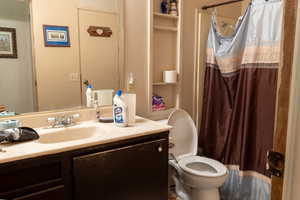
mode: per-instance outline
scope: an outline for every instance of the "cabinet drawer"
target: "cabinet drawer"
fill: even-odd
[[[4,194],[8,194],[18,192],[24,190],[28,188],[32,189],[32,187],[37,187],[42,184],[62,179],[61,172],[61,164],[58,160],[57,162],[38,164],[40,165],[34,165],[23,167],[19,166],[10,168],[4,171],[0,171],[0,180],[2,180],[4,184],[1,184],[0,191],[0,198]]]
[[[57,187],[51,188],[49,189],[34,193],[20,197],[12,199],[14,200],[63,200],[64,198],[64,186],[59,186]]]

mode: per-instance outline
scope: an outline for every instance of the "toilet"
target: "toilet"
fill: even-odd
[[[223,164],[215,160],[205,157],[197,156],[198,136],[196,128],[193,121],[187,112],[183,110],[175,110],[170,116],[167,123],[173,127],[170,131],[170,138],[169,145],[170,158],[169,163],[171,170],[171,175],[175,185],[175,191],[181,200],[220,200],[219,187],[223,185],[228,175],[228,170]]]

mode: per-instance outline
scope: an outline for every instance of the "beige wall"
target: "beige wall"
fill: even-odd
[[[96,10],[100,10],[108,12],[115,12],[115,13],[119,12],[119,8],[120,4],[119,5],[119,0],[76,0],[79,2],[78,7],[82,8],[83,9]]]
[[[183,62],[182,95],[182,108],[188,111],[192,116],[193,112],[193,95],[194,73],[195,55],[194,57],[195,49],[195,31],[198,27],[195,27],[195,22],[196,16],[195,18],[196,9],[201,7],[205,5],[208,5],[221,2],[218,0],[183,0],[183,8],[184,12],[183,19]],[[236,17],[240,16],[241,12],[241,4],[239,3],[229,5],[220,7],[217,10],[218,15],[230,17]],[[208,38],[203,38],[204,41]]]
[[[81,105],[81,93],[80,70],[80,60],[78,22],[78,8],[106,11],[109,12],[117,12],[118,8],[117,0],[41,0],[31,0],[32,4],[32,17],[35,54],[35,60],[37,79],[38,102],[40,110],[48,110],[73,107]],[[43,24],[54,25],[68,26],[70,34],[71,47],[44,47]]]
[[[125,0],[125,64],[126,67],[125,72],[125,80],[127,80],[129,72],[134,72],[135,83],[135,87],[134,91],[137,95],[137,114],[144,116],[148,115],[147,114],[148,101],[148,90],[147,86],[148,82],[147,76],[148,77],[147,67],[148,61],[148,53],[147,46],[148,48],[147,39],[148,29],[147,18],[148,6],[147,4],[148,0]]]
[[[80,81],[71,81],[69,77],[71,73],[80,73],[79,56],[78,27],[77,2],[74,0],[42,0],[44,1],[36,0],[32,0],[32,19],[34,40],[35,56],[35,60],[37,79],[38,105],[40,110],[47,110],[64,108],[77,106],[81,104],[80,91]],[[44,47],[43,24],[54,25],[68,26],[70,34],[71,47]]]
[[[31,43],[30,22],[29,7],[28,3],[14,0],[0,0],[0,27],[5,27],[16,28],[17,45],[18,55],[18,59],[0,59],[0,104],[6,105],[10,111],[14,111],[18,113],[29,112],[34,111],[34,105],[32,73],[32,64]]]

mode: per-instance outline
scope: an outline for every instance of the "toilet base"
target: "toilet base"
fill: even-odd
[[[173,179],[175,183],[175,192],[178,197],[182,200],[220,200],[220,198],[219,189],[217,188],[206,189],[202,188],[202,189],[197,188],[193,188],[181,183],[177,178],[173,177]]]
[[[175,192],[178,197],[182,200],[220,200],[220,197],[219,188],[209,188],[211,189],[203,188],[197,188],[191,187],[187,185],[182,183],[176,176],[173,176],[172,178],[175,184]]]
[[[190,200],[220,200],[220,196],[219,191],[218,189],[213,189],[205,190],[201,189],[203,190],[196,189],[192,189],[190,196]]]

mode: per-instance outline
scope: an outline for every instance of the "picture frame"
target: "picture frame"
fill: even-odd
[[[69,27],[67,26],[46,25],[43,25],[44,39],[44,43],[46,47],[69,47],[71,46],[69,32]]]
[[[18,58],[17,49],[16,32],[16,28],[0,27],[0,58],[11,58],[15,59]]]

